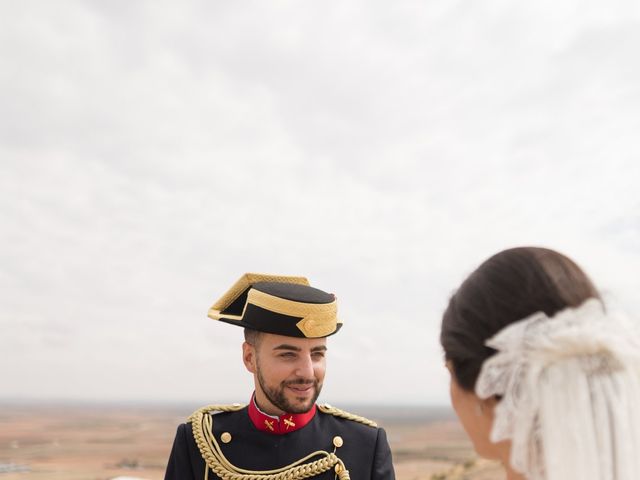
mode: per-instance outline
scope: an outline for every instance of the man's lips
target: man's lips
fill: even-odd
[[[295,385],[288,385],[287,387],[296,393],[303,394],[313,391],[315,385],[311,384],[307,384],[303,385],[297,384],[293,384]]]

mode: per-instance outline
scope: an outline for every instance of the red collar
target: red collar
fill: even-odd
[[[278,416],[273,416],[263,413],[256,405],[254,396],[253,395],[248,407],[248,413],[251,420],[254,425],[258,430],[278,435],[289,433],[297,430],[305,426],[312,420],[316,412],[316,404],[307,412],[299,414],[285,414]]]

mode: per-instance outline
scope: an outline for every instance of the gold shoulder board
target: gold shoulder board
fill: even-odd
[[[214,404],[205,406],[197,410],[188,417],[187,423],[192,423],[194,419],[201,416],[209,413],[218,412],[230,412],[237,411],[242,409],[247,405],[236,403],[231,404]]]
[[[377,423],[364,417],[350,413],[340,409],[334,407],[330,405],[325,403],[325,404],[318,405],[319,410],[324,413],[333,415],[337,417],[343,418],[354,421],[373,427],[378,427]]]

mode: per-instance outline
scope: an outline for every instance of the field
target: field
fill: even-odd
[[[48,407],[0,405],[0,480],[110,480],[122,477],[149,480],[162,480],[176,427],[191,412],[187,409],[124,407],[54,406]],[[504,476],[496,465],[476,458],[458,423],[445,411],[412,410],[386,408],[359,412],[375,419],[386,429],[393,452],[396,475],[399,480],[503,480]]]

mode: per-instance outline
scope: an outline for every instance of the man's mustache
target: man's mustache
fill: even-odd
[[[299,385],[313,385],[317,386],[317,380],[300,379],[296,379],[294,380],[284,381],[283,384],[284,386]]]

